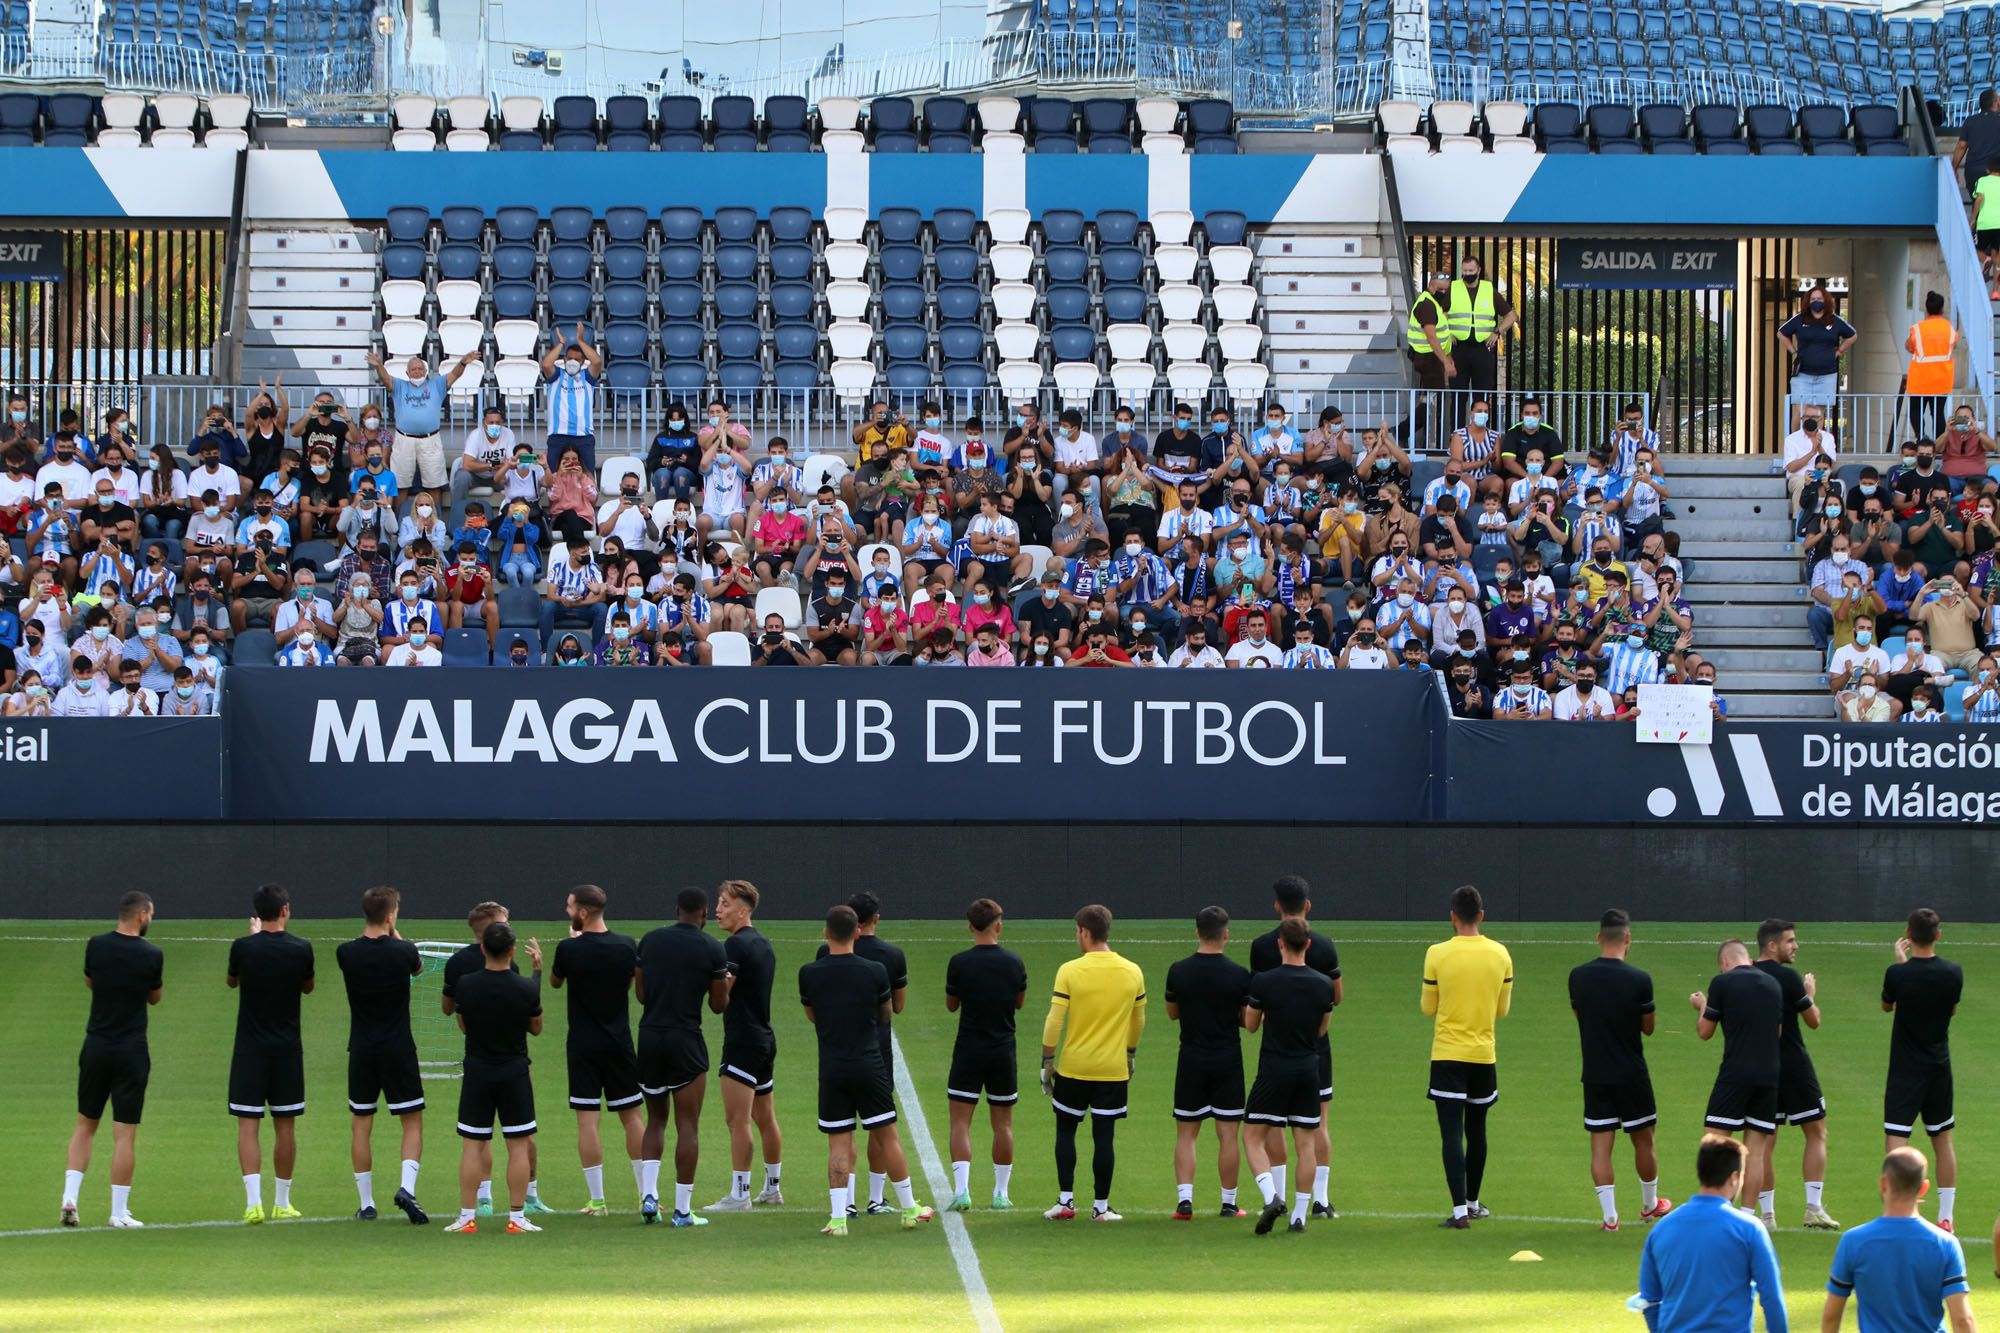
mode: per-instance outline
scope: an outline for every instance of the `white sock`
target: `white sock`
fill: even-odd
[[[260,1207],[262,1194],[261,1187],[261,1176],[256,1174],[249,1174],[242,1177],[243,1184],[245,1191],[247,1207]]]
[[[1312,1193],[1313,1201],[1322,1206],[1330,1206],[1329,1196],[1330,1184],[1330,1166],[1320,1166],[1315,1169]]]
[[[747,1171],[732,1171],[732,1181],[730,1195],[731,1199],[748,1199],[750,1191],[751,1172]]]
[[[414,1196],[416,1192],[420,1163],[418,1159],[402,1159],[400,1166],[400,1188]]]
[[[887,1174],[872,1171],[868,1173],[869,1185],[869,1202],[871,1206],[883,1202],[885,1188],[887,1183]]]
[[[645,1163],[640,1160],[632,1160],[630,1164],[635,1185],[635,1189],[642,1198],[646,1194]]]
[[[1192,1183],[1182,1182],[1177,1184],[1177,1202],[1183,1202],[1192,1203],[1194,1188]]]
[[[492,1199],[492,1183],[489,1179],[480,1181],[477,1190],[477,1197],[480,1202],[490,1203]]]
[[[907,1210],[915,1207],[915,1200],[911,1181],[907,1177],[892,1183],[898,1207]]]
[[[274,1177],[274,1208],[281,1209],[289,1207],[292,1181],[288,1179]]]
[[[1273,1171],[1258,1172],[1254,1178],[1254,1182],[1261,1194],[1264,1204],[1269,1205],[1279,1197]]]
[[[847,1213],[848,1200],[851,1196],[847,1187],[831,1187],[829,1191],[830,1203],[830,1217],[837,1221],[844,1221]]]
[[[1295,1193],[1292,1211],[1290,1215],[1290,1221],[1302,1221],[1307,1217],[1313,1198],[1311,1192]]]
[[[1467,1204],[1455,1204],[1453,1208],[1453,1218],[1463,1218],[1468,1215],[1469,1207]]]
[[[582,1172],[586,1180],[587,1200],[593,1202],[604,1199],[603,1182],[604,1167],[600,1165],[592,1167],[583,1167]]]
[[[1287,1165],[1281,1163],[1271,1167],[1270,1174],[1274,1184],[1277,1197],[1281,1198],[1286,1194],[1287,1174]]]
[[[525,1195],[525,1199],[538,1199],[538,1181],[532,1178],[527,1185]]]
[[[367,1209],[375,1206],[372,1185],[372,1171],[360,1171],[353,1174],[361,1208]]]
[[[525,1208],[510,1208],[508,1215],[510,1222],[526,1223]]]
[[[1469,1198],[1467,1201],[1467,1209],[1468,1213],[1474,1212],[1479,1209],[1479,1201],[1475,1198]]]
[[[459,1213],[459,1221],[464,1222],[473,1221],[476,1215],[475,1210],[471,1208],[462,1208]]]
[[[857,1197],[856,1188],[856,1177],[854,1173],[850,1172],[847,1179],[846,1189],[849,1206],[853,1206],[854,1202]]]
[[[951,1164],[952,1182],[954,1194],[969,1193],[971,1162],[967,1160],[953,1160]]]
[[[1225,1205],[1235,1205],[1238,1191],[1234,1188],[1226,1188],[1221,1190],[1221,1202]]]
[[[1805,1203],[1807,1210],[1821,1208],[1823,1193],[1823,1181],[1804,1181]]]
[[[765,1189],[780,1187],[781,1171],[781,1164],[776,1162],[766,1162],[765,1167]]]
[[[693,1184],[682,1184],[677,1182],[675,1186],[674,1207],[675,1213],[686,1214],[691,1211]]]
[[[641,1174],[640,1190],[642,1197],[657,1197],[659,1175],[662,1163],[656,1159],[648,1159],[640,1162]]]
[[[1775,1217],[1775,1190],[1758,1192],[1758,1205],[1760,1213],[1765,1217]]]
[[[995,1166],[995,1192],[1005,1196],[1009,1190],[1013,1165],[1009,1164]]]
[[[1646,1211],[1650,1211],[1657,1205],[1658,1197],[1658,1180],[1644,1180],[1640,1181],[1642,1208]]]
[[[1067,1190],[1061,1190],[1058,1194],[1058,1203],[1063,1206],[1068,1207],[1073,1207],[1074,1203],[1074,1196],[1073,1191]]]
[[[1939,1216],[1941,1221],[1952,1221],[1957,1187],[1940,1187],[1937,1192],[1938,1198]]]
[[[111,1218],[122,1219],[129,1216],[129,1196],[131,1187],[112,1185],[111,1190]]]
[[[1616,1196],[1615,1185],[1600,1185],[1594,1186],[1603,1221],[1608,1223],[1617,1220]]]
[[[1109,1211],[1109,1203],[1108,1199],[1093,1199],[1093,1212],[1105,1212]]]
[[[75,1206],[86,1174],[82,1171],[66,1170],[64,1174],[64,1184],[62,1202],[66,1205]]]

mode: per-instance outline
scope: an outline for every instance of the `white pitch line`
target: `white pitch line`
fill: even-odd
[[[8,1230],[0,1230],[0,1239],[24,1238],[63,1235],[80,1235],[98,1232],[108,1233],[114,1230],[107,1225],[72,1227],[62,1226]],[[139,1233],[228,1228],[248,1228],[240,1219],[230,1219],[167,1223],[147,1223]],[[290,1226],[319,1224],[354,1220],[350,1217],[310,1217],[259,1224],[269,1226]]]
[[[980,1333],[1001,1333],[1003,1328],[981,1270],[969,1231],[959,1214],[943,1210],[942,1203],[952,1198],[951,1177],[939,1155],[922,1108],[922,1100],[892,1030],[892,1053],[896,1090],[910,1124],[917,1152],[934,1199],[940,1201],[939,1211],[949,1248]]]

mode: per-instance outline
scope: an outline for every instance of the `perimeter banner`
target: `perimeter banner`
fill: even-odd
[[[234,819],[743,821],[844,820],[893,822],[1275,820],[1392,823],[1432,818],[1433,741],[1442,707],[1429,673],[1198,671],[999,670],[586,669],[339,671],[251,667],[229,671],[224,687]]]
[[[219,718],[17,718],[0,723],[0,808],[6,819],[35,821],[152,820],[214,820],[224,818],[224,722]]]

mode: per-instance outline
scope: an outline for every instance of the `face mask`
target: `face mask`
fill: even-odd
[[[629,640],[631,633],[630,627],[625,626],[613,626],[611,632],[611,634],[614,639],[621,642]]]
[[[1046,603],[1053,603],[1059,598],[1059,589],[1052,587],[1042,589],[1041,598]]]
[[[828,583],[826,587],[827,598],[832,601],[840,601],[844,595],[845,584]]]
[[[894,608],[894,601],[888,597],[881,597],[877,599],[876,604],[879,610],[885,615],[889,614]]]
[[[790,506],[788,501],[779,500],[772,502],[771,507],[772,511],[777,514],[782,515],[788,512]]]
[[[1184,417],[1176,417],[1175,422],[1176,428],[1180,431],[1185,432],[1191,428],[1193,424],[1192,418]]]
[[[1857,692],[1860,698],[1865,700],[1873,697],[1876,693],[1877,687],[1871,684],[1863,684],[1858,687]]]
[[[1910,656],[1917,657],[1923,655],[1926,646],[1924,641],[1912,639],[1907,641],[1907,646]]]
[[[1825,505],[1823,511],[1826,516],[1832,518],[1836,518],[1843,512],[1841,505],[1836,502]]]
[[[1927,712],[1929,705],[1925,700],[1919,699],[1913,699],[1912,704],[1912,712],[1920,716]]]
[[[1130,627],[1134,634],[1143,632],[1146,626],[1146,621],[1142,618],[1133,618],[1130,622]]]
[[[1472,424],[1479,427],[1483,427],[1487,425],[1490,415],[1486,412],[1474,412],[1472,415]]]
[[[1342,509],[1345,514],[1351,515],[1359,512],[1360,506],[1357,502],[1349,500],[1342,503]]]
[[[1512,652],[1512,659],[1516,661],[1522,661],[1527,660],[1529,656],[1529,651],[1522,649],[1514,649]]]
[[[400,590],[401,599],[406,602],[413,602],[417,600],[419,593],[419,588],[415,586],[403,586]]]
[[[1033,646],[1034,651],[1037,656],[1046,656],[1051,646],[1045,642],[1036,642]]]
[[[1932,466],[1933,460],[1932,455],[1924,455],[1920,454],[1917,458],[1917,465],[1920,470],[1927,471]]]
[[[415,371],[409,374],[409,381],[413,384],[421,384],[428,378],[428,367],[420,367]]]
[[[1521,422],[1523,429],[1531,433],[1540,429],[1541,420],[1538,415],[1524,415]]]
[[[219,506],[214,505],[204,506],[203,512],[204,517],[212,520],[218,517],[221,511]]]
[[[10,412],[10,418],[13,423],[17,425],[24,424],[27,418],[27,413],[23,410],[14,410]]]
[[[1870,483],[1862,483],[1858,487],[1861,494],[1865,496],[1871,496],[1875,494],[1877,490],[1877,485]]]
[[[1450,610],[1454,615],[1462,612],[1466,604],[1463,598],[1455,597],[1449,599],[1447,604]]]
[[[1269,433],[1275,435],[1281,433],[1284,428],[1285,422],[1284,418],[1267,418],[1267,429]]]
[[[1087,620],[1094,623],[1101,621],[1103,614],[1102,610],[1096,609],[1087,610]]]
[[[1212,431],[1217,435],[1225,435],[1228,433],[1229,423],[1227,419],[1222,419],[1212,422]]]
[[[1374,462],[1374,467],[1378,470],[1389,470],[1393,465],[1393,460],[1388,458],[1379,458]]]
[[[1842,566],[1848,563],[1850,557],[1848,551],[1844,549],[1837,549],[1832,552],[1831,557],[1832,561],[1838,566]]]
[[[1016,412],[1013,416],[1013,425],[1017,428],[1023,428],[1027,425],[1025,413]]]
[[[1826,308],[1826,303],[1822,300],[1814,300],[1809,303],[1809,309],[1812,313],[1817,314],[1823,313]]]
[[[1973,429],[1974,423],[1969,419],[1960,419],[1954,421],[1953,425],[1955,429],[1961,432],[1968,432]]]
[[[984,606],[989,604],[991,600],[990,594],[975,594],[973,600],[977,605]]]
[[[941,418],[934,416],[928,416],[923,419],[923,424],[927,430],[937,430],[941,424]]]
[[[370,582],[363,578],[355,578],[350,584],[352,592],[365,598],[370,591]],[[362,552],[360,557],[365,561],[373,558],[373,552]]]
[[[1864,647],[1871,645],[1874,636],[1871,630],[1855,630],[1854,639],[1856,643]]]
[[[561,663],[566,666],[575,666],[580,664],[580,652],[574,648],[562,652],[560,659]]]

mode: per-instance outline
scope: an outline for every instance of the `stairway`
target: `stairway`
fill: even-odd
[[[242,366],[246,380],[287,375],[287,388],[317,386],[345,390],[350,402],[376,379],[364,360],[373,342],[377,288],[377,245],[371,233],[343,226],[328,228],[295,228],[252,231],[248,237]]]
[[[1679,557],[1688,571],[1684,595],[1694,611],[1696,649],[1717,667],[1719,692],[1727,698],[1732,719],[1825,718],[1831,715],[1821,658],[1805,625],[1809,599],[1800,571],[1784,487],[1771,456],[1668,454],[1663,457],[1675,517],[1668,526],[1681,538]]]
[[[1377,231],[1275,224],[1256,236],[1256,283],[1264,319],[1272,389],[1280,393],[1322,393],[1334,384],[1347,391],[1403,388],[1402,328],[1405,313],[1400,296],[1400,277]]]

